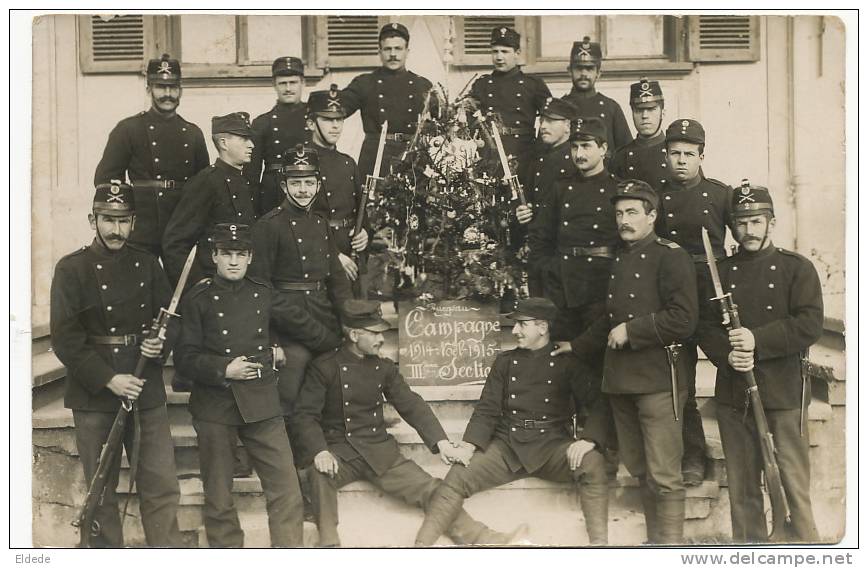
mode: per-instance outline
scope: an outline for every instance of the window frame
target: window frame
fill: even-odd
[[[78,38],[79,65],[83,74],[144,74],[148,59],[157,57],[169,48],[169,41],[167,29],[168,16],[141,14],[143,25],[143,40],[142,58],[138,61],[95,61],[93,57],[93,34],[92,19],[96,14],[77,15],[76,22]]]

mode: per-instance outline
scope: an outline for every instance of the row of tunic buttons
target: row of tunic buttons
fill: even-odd
[[[550,367],[554,367],[555,365],[554,361],[550,361],[549,364]],[[512,375],[511,381],[515,382],[518,378]],[[514,393],[509,396],[513,399],[517,398]],[[511,431],[515,432],[517,430],[516,427],[511,427]],[[547,379],[547,385],[552,383],[551,379]],[[518,364],[518,360],[513,360],[513,364],[516,365]],[[544,401],[545,403],[549,403],[550,399],[546,398]],[[517,414],[517,410],[512,410],[513,415]],[[543,416],[541,420],[546,420],[548,416]],[[543,433],[546,431],[542,428],[539,432]]]
[[[771,282],[767,285],[769,289],[775,289],[775,284]],[[771,311],[774,309],[772,305],[767,305],[766,308],[767,311]],[[776,269],[776,265],[770,265],[769,268],[770,270],[775,271]],[[737,285],[733,283],[730,286],[731,289],[735,289]],[[738,267],[734,266],[730,269],[733,271],[737,271]]]
[[[155,176],[157,180],[162,180],[162,175],[158,174]],[[154,163],[159,163],[159,159],[160,158],[156,157],[153,159]],[[157,196],[162,197],[164,192],[160,191],[159,190]],[[184,149],[189,147],[189,143],[184,143],[183,145]],[[150,131],[155,129],[154,125],[149,125]],[[152,146],[157,146],[156,141],[151,141]],[[185,164],[190,164],[190,159],[185,160]],[[186,133],[186,127],[182,127],[181,130]],[[185,176],[184,181],[188,180],[190,176]]]
[[[343,385],[344,389],[348,389],[350,384],[346,383]],[[344,366],[341,368],[344,372],[348,371],[348,367]],[[377,417],[377,409],[372,413],[375,418]],[[346,416],[346,422],[351,422],[351,418]],[[376,432],[377,428],[372,426],[372,432]],[[349,406],[349,401],[344,401],[345,406]],[[352,433],[347,431],[347,436],[351,437]],[[381,403],[379,400],[375,403],[379,406]],[[380,388],[383,386],[381,384],[377,384],[378,388]],[[379,366],[375,366],[375,370],[379,370]]]

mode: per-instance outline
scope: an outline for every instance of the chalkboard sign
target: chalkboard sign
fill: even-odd
[[[415,302],[400,302],[398,308],[399,369],[410,385],[441,386],[484,382],[492,364],[501,347],[501,327],[498,314],[497,304],[487,304],[463,300],[446,300],[431,304],[422,304]]]

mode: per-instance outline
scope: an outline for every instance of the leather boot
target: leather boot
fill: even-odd
[[[423,523],[418,532],[415,541],[415,546],[420,547],[433,546],[437,541],[451,526],[462,510],[464,498],[443,482],[430,499]]]
[[[682,544],[684,541],[685,497],[685,492],[679,491],[657,497],[657,515],[658,521],[660,542],[667,544]]]
[[[531,544],[528,539],[529,527],[526,523],[521,523],[514,529],[506,534],[486,527],[473,544],[479,545],[500,546],[508,545]]]
[[[657,504],[657,497],[654,492],[647,484],[644,479],[640,479],[640,493],[643,506],[646,526],[646,544],[660,544],[660,537],[658,527]]]
[[[579,494],[590,545],[595,546],[603,546],[608,544],[608,485],[586,484],[579,484]]]

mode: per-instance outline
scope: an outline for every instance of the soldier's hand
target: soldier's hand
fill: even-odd
[[[747,372],[752,370],[754,366],[754,351],[748,351],[732,350],[728,356],[728,363],[733,369],[739,372]]]
[[[356,263],[348,256],[342,253],[339,253],[339,259],[348,277],[351,281],[355,281],[358,276],[358,267]]]
[[[567,354],[572,352],[572,347],[570,343],[565,341],[561,341],[557,342],[554,342],[554,346],[553,351],[549,354],[553,356],[558,356]]]
[[[330,477],[334,478],[338,471],[339,464],[334,455],[327,450],[322,450],[314,457],[314,466],[317,471]]]
[[[275,368],[282,368],[286,363],[286,358],[284,350],[281,346],[273,346],[274,364]]]
[[[755,340],[754,336],[750,330],[742,327],[743,328],[735,329],[729,331],[729,337],[730,345],[733,350],[744,351],[753,351],[755,348]]]
[[[533,218],[533,211],[529,206],[525,205],[519,205],[516,209],[516,218],[519,224],[526,224],[530,222]]]
[[[358,235],[352,236],[351,245],[352,249],[356,251],[360,251],[364,250],[367,246],[369,238],[366,230],[362,229]],[[354,227],[350,234],[354,233]]]
[[[458,450],[459,446],[456,444],[446,439],[438,441],[437,445],[441,459],[445,464],[450,465],[458,461],[459,454]]]
[[[566,455],[570,471],[574,471],[580,467],[582,460],[586,453],[594,449],[595,445],[594,443],[586,440],[579,440],[572,443],[567,449]]]
[[[225,373],[226,379],[239,380],[253,380],[259,378],[261,374],[262,363],[248,362],[244,356],[239,356],[232,360],[227,366]]]
[[[155,359],[160,356],[163,346],[163,339],[156,337],[143,340],[141,346],[141,354],[147,358]]]
[[[459,463],[465,466],[469,466],[471,460],[476,450],[476,446],[469,442],[462,441],[455,443],[456,447],[454,453],[455,458],[453,463]]]
[[[611,330],[608,336],[607,346],[613,349],[623,349],[629,342],[627,331],[626,323],[621,323]]]
[[[113,376],[106,386],[118,397],[126,398],[133,401],[137,399],[141,393],[145,382],[141,379],[139,379],[130,374],[118,374]]]

